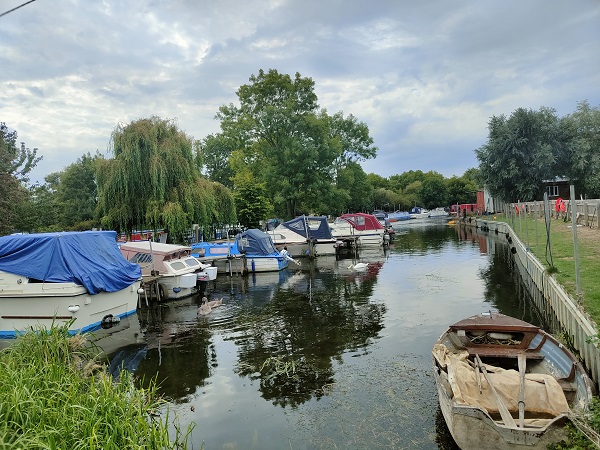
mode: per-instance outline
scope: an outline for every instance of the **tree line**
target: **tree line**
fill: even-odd
[[[449,179],[436,172],[408,171],[385,178],[374,173],[366,174],[359,163],[376,157],[377,151],[367,125],[353,116],[338,112],[330,114],[318,105],[313,80],[297,73],[292,77],[272,69],[267,72],[261,70],[236,92],[239,103],[220,106],[216,114],[221,130],[198,141],[180,130],[174,120],[152,117],[117,125],[110,138],[111,157],[87,153],[60,172],[49,174],[42,185],[28,186],[28,174],[41,159],[37,150],[16,145],[17,133],[0,124],[0,233],[89,229],[101,227],[126,233],[144,229],[165,229],[179,241],[195,223],[205,230],[225,224],[239,223],[247,227],[259,227],[259,222],[270,217],[291,218],[303,213],[335,215],[350,211],[406,210],[415,205],[431,208],[458,203],[475,203],[476,192],[485,185],[495,194],[507,200],[514,195],[533,195],[542,185],[533,185],[553,173],[550,168],[567,167],[565,161],[576,161],[575,155],[598,157],[597,110],[582,102],[574,115],[559,120],[547,107],[537,112],[518,110],[509,118],[495,116],[490,122],[488,143],[475,151],[481,166]],[[586,174],[582,179],[589,189],[597,185],[589,176],[589,166],[579,164],[561,175]],[[570,142],[570,146],[555,154],[549,140],[552,135],[560,143]],[[523,165],[520,178],[513,167]],[[587,133],[581,133],[583,123]]]

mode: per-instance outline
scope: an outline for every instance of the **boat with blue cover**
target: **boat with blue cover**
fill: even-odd
[[[274,245],[270,236],[261,230],[255,229],[249,229],[237,235],[234,241],[228,242],[204,242],[192,244],[192,255],[196,256],[202,262],[210,262],[217,267],[219,273],[244,272],[261,272],[278,271],[286,268],[290,259],[281,254]]]
[[[337,243],[337,239],[333,237],[329,224],[325,216],[309,216],[303,215],[280,224],[272,230],[268,230],[267,233],[271,238],[276,248],[280,251],[286,248],[289,253],[292,257],[302,256],[333,255],[336,253]]]
[[[69,232],[13,235],[0,237],[0,337],[5,338],[15,337],[19,332],[33,328],[49,328],[53,325],[69,324],[69,332],[74,333],[88,331],[117,322],[121,318],[136,312],[141,279],[141,271],[138,265],[130,263],[122,256],[116,242],[116,231],[87,231],[83,232]]]

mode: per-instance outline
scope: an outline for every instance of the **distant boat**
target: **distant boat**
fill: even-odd
[[[438,207],[430,211],[429,216],[429,218],[433,219],[448,218],[450,217],[449,210],[446,208],[442,207]]]
[[[388,214],[388,219],[391,223],[399,221],[409,220],[410,218],[408,211],[399,211],[400,210]]]
[[[14,338],[19,331],[40,326],[49,329],[53,324],[60,325],[73,321],[69,326],[69,333],[85,332],[118,322],[121,318],[136,312],[142,273],[138,265],[129,263],[120,253],[116,241],[116,231],[88,231],[14,235],[0,237],[0,338]]]
[[[430,216],[430,212],[428,209],[416,206],[414,206],[408,211],[410,220],[411,219],[422,219],[429,218]]]
[[[435,378],[441,411],[455,441],[462,450],[487,448],[502,449],[542,449],[565,438],[565,426],[569,421],[569,415],[586,410],[593,397],[593,385],[582,366],[571,352],[553,337],[532,324],[499,313],[491,312],[470,317],[451,325],[435,344],[432,352]]]

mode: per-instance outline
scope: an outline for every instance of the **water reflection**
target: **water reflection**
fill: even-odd
[[[388,249],[379,248],[335,257],[320,257],[278,273],[228,277],[220,276],[207,287],[210,299],[223,298],[223,305],[206,316],[197,317],[198,296],[139,310],[133,334],[137,337],[130,344],[123,341],[109,352],[114,373],[122,366],[134,372],[140,386],[155,377],[160,385],[160,393],[172,401],[181,424],[196,422],[193,440],[207,448],[456,448],[440,416],[431,367],[431,347],[439,335],[453,322],[491,308],[531,321],[536,309],[519,286],[518,270],[512,264],[507,243],[477,230],[445,226],[398,228],[395,243]],[[369,262],[368,270],[357,273],[348,267],[358,262]]]

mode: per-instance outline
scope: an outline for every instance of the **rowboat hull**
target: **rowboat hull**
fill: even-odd
[[[522,321],[496,313],[469,317],[453,325],[438,339],[432,351],[434,372],[440,407],[449,430],[458,446],[463,450],[478,449],[542,449],[565,438],[565,426],[569,421],[569,416],[586,410],[593,396],[593,384],[574,355],[553,337],[537,327]]]

